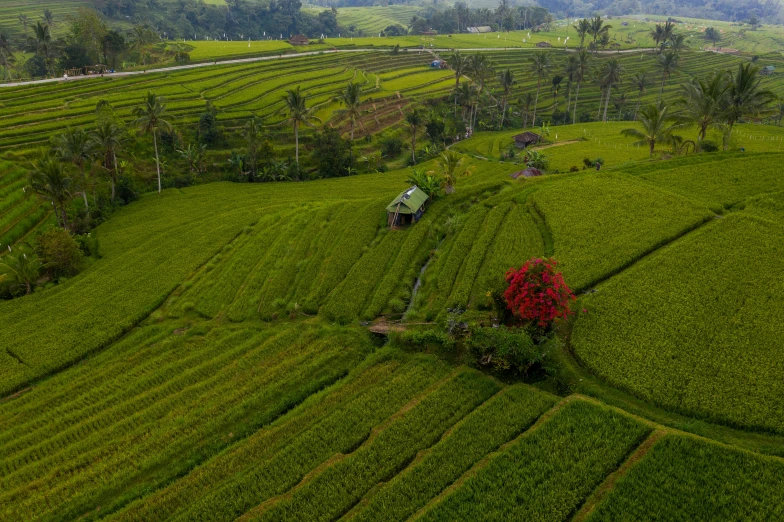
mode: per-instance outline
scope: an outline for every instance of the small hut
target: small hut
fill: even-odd
[[[470,33],[475,34],[484,33],[488,33],[492,32],[492,27],[490,26],[473,26],[467,28],[467,32]]]
[[[291,36],[289,40],[290,45],[295,45],[300,46],[309,45],[309,40],[306,36],[301,34],[296,34],[298,35]]]
[[[760,70],[760,74],[766,76],[774,74],[775,70],[775,66],[766,66]]]
[[[533,167],[528,167],[528,168],[516,172],[510,175],[511,178],[516,179],[523,177],[536,177],[544,175],[540,170]]]
[[[424,212],[426,203],[429,198],[421,189],[414,185],[399,194],[386,208],[388,215],[388,226],[395,227],[414,223],[418,221]]]
[[[541,140],[541,136],[535,133],[527,131],[513,137],[515,144],[516,148],[526,148],[530,145],[535,145]]]
[[[541,41],[536,44],[536,47],[541,48],[551,48],[552,46],[553,45],[548,42],[544,41]]]

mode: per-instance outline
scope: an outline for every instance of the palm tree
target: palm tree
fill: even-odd
[[[521,110],[521,114],[523,118],[523,129],[527,128],[528,116],[533,114],[533,108],[535,105],[535,99],[533,93],[527,92],[519,98],[519,103]]]
[[[132,42],[131,47],[137,51],[142,59],[142,65],[146,65],[147,48],[154,40],[154,33],[146,25],[138,24],[134,26],[132,33]]]
[[[32,164],[32,168],[29,177],[29,183],[35,193],[45,200],[51,202],[58,224],[63,228],[68,228],[68,221],[66,207],[72,196],[73,181],[66,175],[62,163],[51,158],[46,154],[42,154],[40,158]]]
[[[89,138],[102,159],[101,164],[109,176],[111,189],[111,202],[114,204],[116,188],[117,176],[119,172],[117,157],[117,152],[126,136],[124,130],[112,121],[108,120],[99,120],[97,128],[91,132]]]
[[[472,121],[466,121],[466,112],[468,112],[471,120],[473,119],[473,108],[477,101],[478,97],[478,93],[477,88],[473,85],[468,84],[464,82],[460,87],[455,90],[455,96],[456,102],[459,102],[462,108],[462,119],[470,128]]]
[[[637,113],[640,109],[642,95],[646,92],[648,83],[648,76],[646,71],[642,71],[637,73],[631,77],[630,82],[633,88],[637,91],[638,95],[637,104],[636,104],[634,120],[635,122],[637,119]]]
[[[25,37],[27,36],[27,32],[29,20],[27,15],[25,14],[20,14],[18,18],[20,22],[23,26],[24,34],[25,32]]]
[[[607,121],[607,111],[610,99],[610,92],[613,86],[621,81],[624,72],[624,68],[617,58],[611,58],[604,63],[601,73],[600,80],[601,85],[606,91],[605,97],[606,96],[603,116],[602,121]]]
[[[659,96],[658,100],[661,101],[661,99],[665,83],[669,76],[678,68],[680,56],[674,51],[668,51],[657,56],[657,64],[662,71],[662,78]]]
[[[609,30],[613,26],[605,24],[601,17],[602,16],[596,16],[590,20],[589,34],[593,37],[594,50],[595,48],[596,50],[597,40],[601,38],[605,35],[609,35]]]
[[[295,136],[295,155],[296,165],[299,166],[299,126],[304,125],[313,126],[312,122],[313,118],[313,109],[307,107],[307,95],[300,91],[300,85],[296,89],[287,91],[283,98],[285,107],[284,108],[288,114],[288,121],[293,125]]]
[[[584,18],[577,23],[576,30],[577,34],[580,39],[580,49],[584,49],[584,42],[585,38],[590,32],[591,28],[591,24],[590,20]]]
[[[732,130],[735,123],[742,118],[751,117],[759,117],[773,112],[771,105],[777,98],[773,92],[761,88],[761,79],[758,74],[759,68],[750,63],[745,65],[739,64],[737,74],[732,75],[721,108],[721,112],[724,116],[728,127],[727,132],[727,143],[731,136]]]
[[[576,55],[570,54],[567,58],[564,67],[564,71],[567,81],[567,105],[566,109],[567,115],[570,111],[571,105],[571,98],[572,86],[576,76],[578,67],[578,60]]]
[[[498,79],[503,91],[502,100],[503,109],[502,110],[502,116],[500,126],[502,129],[503,127],[508,101],[508,97],[513,87],[516,83],[513,73],[510,69],[506,69],[500,74]]]
[[[149,90],[145,98],[144,98],[142,106],[136,108],[133,112],[137,119],[132,123],[143,134],[151,134],[153,138],[156,164],[158,187],[158,194],[162,191],[161,182],[160,159],[157,144],[157,135],[159,131],[170,132],[172,129],[172,124],[166,119],[168,115],[166,109],[165,98],[159,97]]]
[[[619,109],[618,116],[618,121],[621,121],[622,116],[624,107],[625,107],[628,100],[627,94],[624,92],[620,92],[614,100],[614,105]]]
[[[0,272],[4,275],[3,279],[9,279],[12,287],[21,288],[25,289],[25,295],[29,295],[32,291],[32,287],[39,278],[41,269],[43,265],[28,244],[22,243],[16,246],[17,252],[11,251],[0,259]]]
[[[663,33],[663,28],[660,24],[656,24],[656,26],[651,30],[650,35],[654,42],[655,46],[661,49],[660,44],[666,40]]]
[[[470,168],[464,168],[464,157],[452,150],[442,153],[437,162],[441,169],[441,173],[446,194],[450,194],[454,192],[454,187],[459,176],[466,176],[470,175]]]
[[[15,57],[11,49],[10,44],[5,34],[0,34],[0,66],[2,69],[4,78],[11,79],[12,75],[10,69],[14,68],[17,62]]]
[[[338,101],[345,107],[345,111],[348,115],[350,120],[350,132],[351,140],[353,143],[354,137],[354,130],[357,119],[360,117],[361,95],[361,85],[350,80],[345,89],[340,92],[336,99]]]
[[[47,69],[50,74],[52,73],[51,53],[52,49],[52,41],[49,26],[38,22],[33,28],[34,32],[34,37],[31,41],[31,45],[34,47],[37,54],[43,57],[47,65]]]
[[[534,105],[532,126],[535,126],[536,122],[536,116],[538,104],[538,99],[541,87],[541,80],[548,77],[552,66],[552,60],[549,52],[544,52],[542,53],[536,53],[530,60],[529,72],[533,75],[537,77],[537,90]]]
[[[650,34],[655,43],[659,49],[660,54],[664,51],[664,47],[669,40],[673,37],[674,31],[674,22],[668,21],[663,25],[657,24]]]
[[[625,129],[621,131],[621,135],[636,138],[639,140],[635,145],[648,145],[650,155],[653,155],[656,142],[669,142],[673,131],[680,126],[668,113],[668,108],[662,104],[651,104],[641,110],[639,114],[639,120],[643,127],[643,131],[633,128]]]
[[[580,88],[581,84],[589,70],[591,56],[585,49],[581,49],[576,55],[577,64],[575,72],[575,78],[577,81],[577,89],[575,95],[573,114],[573,123],[576,123],[576,115]]]
[[[560,75],[554,75],[551,80],[551,91],[552,93],[556,111],[558,110],[558,106],[557,97],[559,91],[564,77]]]
[[[712,127],[720,127],[722,115],[722,102],[729,86],[726,72],[722,71],[715,73],[706,79],[693,79],[681,87],[681,93],[683,97],[678,103],[683,109],[679,116],[684,123],[694,124],[698,130],[698,142],[705,139],[708,129]]]
[[[72,163],[78,170],[80,175],[79,180],[86,210],[89,215],[89,207],[86,193],[88,188],[89,183],[86,168],[87,164],[91,161],[94,155],[95,151],[94,145],[88,134],[82,129],[69,129],[55,138],[52,147],[56,157],[63,161]]]
[[[50,9],[46,8],[43,12],[42,19],[45,23],[47,25],[50,27],[54,27],[55,23],[54,25],[53,15]]]
[[[244,126],[243,136],[247,144],[248,156],[250,164],[250,170],[251,176],[255,176],[257,173],[257,162],[258,148],[261,142],[264,137],[264,133],[262,129],[261,123],[255,116]]]
[[[678,53],[686,48],[685,35],[681,34],[673,34],[669,41],[670,49],[675,52]]]
[[[453,70],[455,74],[455,88],[459,87],[461,76],[464,75],[467,69],[467,59],[463,56],[456,50],[453,55],[447,58],[447,62]]]
[[[418,108],[416,108],[409,112],[404,116],[411,132],[412,163],[416,164],[416,140],[418,128],[425,122],[421,112]]]

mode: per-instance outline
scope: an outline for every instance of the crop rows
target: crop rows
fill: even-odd
[[[716,421],[741,426],[784,432],[781,412],[784,393],[778,371],[784,363],[779,347],[778,317],[783,311],[780,298],[784,273],[780,264],[784,234],[781,224],[736,214],[732,214],[684,237],[600,286],[598,293],[584,299],[588,314],[582,314],[575,327],[573,341],[575,351],[588,366],[612,383],[664,406]]]
[[[246,329],[235,332],[220,331],[174,337],[163,343],[145,344],[136,347],[147,372],[138,372],[130,387],[116,387],[114,393],[105,394],[100,407],[74,411],[65,407],[83,404],[77,395],[61,406],[66,417],[50,416],[40,430],[27,433],[15,427],[14,440],[4,444],[2,505],[7,506],[6,516],[18,519],[52,515],[72,517],[86,512],[103,499],[102,509],[114,509],[156,484],[167,482],[227,446],[235,437],[241,439],[279,417],[317,391],[341,378],[368,353],[361,336],[346,332],[324,330],[317,328],[288,328],[256,332]],[[94,386],[112,388],[112,382],[92,378]],[[111,363],[95,368],[99,373],[115,370]],[[123,358],[114,358],[114,365],[126,366]],[[49,493],[43,498],[38,491],[43,487]],[[52,420],[60,429],[51,431]],[[142,478],[146,486],[135,486]],[[114,378],[125,381],[121,373]]]
[[[649,432],[649,428],[615,412],[581,401],[575,401],[567,404],[548,420],[526,432],[483,466],[478,466],[474,473],[427,507],[423,514],[415,519],[423,521],[458,520],[564,520],[573,514],[595,487],[614,469],[618,466]]]
[[[652,512],[661,520],[687,519],[696,521],[723,520],[765,521],[781,519],[784,515],[784,492],[781,487],[781,477],[784,473],[784,461],[779,458],[769,458],[733,449],[690,437],[671,435],[659,440],[645,458],[631,469],[615,486],[606,498],[587,519],[592,522],[626,519],[640,520],[648,518]]]
[[[25,189],[27,185],[27,171],[13,163],[7,162],[0,162],[0,250],[5,250],[8,246],[27,237],[38,228],[54,221],[53,213],[48,203],[43,203],[33,196],[31,191]]]

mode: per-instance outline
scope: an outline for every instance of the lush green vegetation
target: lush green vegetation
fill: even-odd
[[[749,56],[694,52],[706,39],[665,37],[663,50],[608,55],[600,49],[641,47],[655,25],[632,19],[608,32],[597,18],[584,43],[598,52],[534,54],[529,50],[447,53],[452,70],[429,66],[431,53],[395,49],[391,46],[504,47],[548,42],[576,46],[575,27],[516,18],[518,14],[545,15],[542,9],[522,6],[510,15],[509,24],[530,30],[503,33],[359,38],[359,30],[309,46],[319,53],[341,45],[358,51],[275,58],[290,49],[280,41],[134,42],[133,57],[179,61],[272,55],[264,60],[7,88],[0,91],[0,251],[0,414],[0,520],[464,520],[777,519],[784,511],[779,484],[784,443],[781,341],[784,222],[780,112],[769,94],[760,97],[762,108],[731,108],[731,96],[691,97],[714,70],[736,70]],[[387,205],[410,193],[429,196],[411,226],[398,226]],[[533,121],[545,140],[524,151],[513,148],[512,137]],[[415,6],[387,6],[379,20],[357,18],[356,25],[405,21]],[[414,32],[459,12],[459,6],[413,20]],[[459,23],[492,23],[498,12],[472,11]],[[776,74],[762,78],[759,88],[782,92]],[[185,3],[151,7],[153,17],[192,5]],[[38,48],[38,58],[51,68],[61,63]],[[708,101],[702,119],[693,117],[697,100]],[[203,17],[226,7],[198,5]],[[699,31],[699,23],[688,20],[679,30]],[[666,109],[675,117],[650,125]],[[588,60],[578,77],[573,59]],[[365,11],[339,8],[338,17]]]

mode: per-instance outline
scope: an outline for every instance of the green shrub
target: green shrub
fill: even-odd
[[[713,141],[709,140],[704,140],[699,143],[699,150],[703,152],[715,152],[719,150],[719,145]]]
[[[474,328],[466,340],[466,345],[478,363],[482,365],[490,365],[500,370],[511,370],[525,375],[535,368],[541,368],[544,364],[547,352],[535,344],[529,335],[525,330],[502,326],[495,328]]]
[[[41,261],[46,272],[52,277],[67,276],[75,275],[79,271],[84,255],[79,243],[71,236],[69,232],[59,227],[49,226],[35,238],[35,250]]]
[[[406,346],[417,348],[421,348],[436,347],[446,349],[452,349],[455,345],[455,340],[444,331],[433,329],[419,329],[415,330],[408,330],[395,336],[395,340]]]

